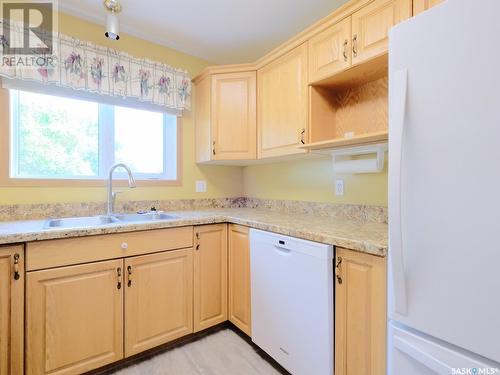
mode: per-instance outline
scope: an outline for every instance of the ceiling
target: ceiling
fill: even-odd
[[[123,10],[120,16],[121,31],[204,59],[213,63],[241,63],[254,61],[321,18],[349,0],[179,0],[121,0]],[[63,12],[104,25],[105,13],[102,0],[59,0],[59,7]]]

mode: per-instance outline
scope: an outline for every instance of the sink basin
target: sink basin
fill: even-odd
[[[150,221],[169,220],[177,219],[179,216],[168,215],[170,214],[163,213],[147,212],[149,213],[138,214],[140,213],[130,214],[114,214],[114,218],[121,222],[146,222]]]
[[[92,217],[79,217],[67,218],[53,219],[49,220],[45,223],[44,227],[49,229],[52,228],[69,228],[90,227],[104,225],[119,222],[117,218],[110,216],[94,216]]]
[[[159,212],[148,212],[141,214],[136,213],[126,214],[115,214],[111,216],[104,216],[80,217],[52,219],[45,222],[44,227],[45,229],[60,228],[83,228],[99,226],[108,224],[119,223],[149,222],[153,221],[170,220],[176,219],[179,217]]]

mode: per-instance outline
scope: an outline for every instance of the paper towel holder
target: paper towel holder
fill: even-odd
[[[387,143],[380,143],[376,144],[372,144],[338,149],[320,150],[314,150],[315,153],[330,155],[332,159],[333,169],[335,174],[349,174],[372,173],[381,173],[384,167],[385,157],[385,153],[388,149]],[[353,156],[370,155],[374,154],[372,158],[352,159]]]

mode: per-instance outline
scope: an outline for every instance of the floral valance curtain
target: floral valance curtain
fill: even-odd
[[[137,100],[179,113],[185,110],[190,110],[191,102],[191,82],[186,71],[173,68],[165,64],[145,59],[138,59],[126,53],[85,41],[78,40],[58,33],[54,39],[56,64],[49,64],[28,68],[11,56],[3,55],[3,47],[9,41],[4,36],[0,35],[0,42],[2,46],[0,50],[0,77],[16,80],[28,81],[85,91],[87,93]],[[22,27],[11,25],[15,32],[11,32],[10,37],[22,38]],[[0,33],[2,29],[0,19]]]

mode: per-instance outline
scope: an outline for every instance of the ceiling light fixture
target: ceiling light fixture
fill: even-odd
[[[118,14],[121,11],[122,7],[118,0],[104,0],[104,5],[107,11],[106,26],[105,36],[110,39],[115,40],[119,40],[120,36],[119,35],[119,23]]]

